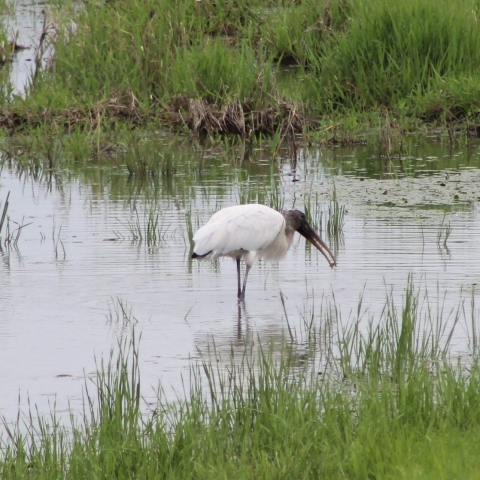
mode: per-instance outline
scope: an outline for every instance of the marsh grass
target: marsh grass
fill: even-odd
[[[304,199],[303,210],[305,214],[308,221],[317,232],[322,233],[324,229],[324,205],[322,200],[318,193],[313,194],[311,191],[309,193],[304,195]]]
[[[16,33],[10,34],[8,27],[8,23],[5,19],[5,15],[8,15],[11,5],[2,0],[0,3],[0,15],[2,15],[2,21],[0,24],[0,105],[4,106],[8,101],[11,98],[13,89],[10,80],[11,64],[16,52],[24,47],[18,44],[16,40]]]
[[[10,60],[14,52],[14,46],[10,43],[8,41],[4,31],[0,29],[0,67],[2,67],[3,68],[6,63]]]
[[[447,249],[447,243],[452,231],[452,229],[450,221],[446,222],[446,212],[443,217],[442,222],[440,226],[437,231],[437,244],[439,247],[442,246]]]
[[[61,236],[62,226],[58,227],[58,232],[56,229],[55,221],[53,227],[52,237],[54,248],[55,259],[58,260],[63,260],[63,262],[66,258],[66,252],[64,244],[61,238]]]
[[[344,205],[340,205],[337,196],[336,188],[334,184],[332,196],[329,206],[327,224],[327,231],[330,236],[339,236],[342,232],[345,220],[345,216],[346,210]]]
[[[12,424],[5,420],[1,446],[0,475],[6,480],[16,478],[221,478],[227,475],[231,478],[368,478],[438,478],[439,474],[451,478],[465,478],[475,474],[480,466],[476,444],[480,437],[480,399],[480,368],[477,357],[471,357],[467,368],[448,359],[451,338],[462,313],[461,305],[454,313],[453,321],[440,303],[436,313],[429,302],[425,307],[419,290],[410,278],[400,305],[393,301],[393,294],[388,292],[382,318],[368,319],[360,297],[355,323],[342,330],[334,300],[304,314],[304,330],[276,343],[248,342],[222,355],[213,342],[192,366],[182,394],[171,404],[164,401],[160,386],[156,409],[145,408],[141,384],[140,339],[134,326],[130,335],[124,335],[106,360],[97,360],[97,376],[85,385],[84,408],[80,418],[72,413],[69,426],[54,412],[44,418],[36,411],[22,415]],[[132,313],[124,307],[111,309],[110,317],[123,319]]]
[[[112,299],[109,303],[109,311],[106,317],[106,324],[113,326],[120,326],[122,329],[122,334],[129,327],[136,325],[138,321],[133,314],[133,310],[131,306],[128,305],[128,303],[117,297],[116,299]]]
[[[269,162],[268,146],[259,141],[245,142],[237,138],[217,137],[200,141],[187,136],[170,135],[158,132],[150,133],[135,131],[126,131],[119,127],[117,134],[103,132],[100,136],[100,155],[90,145],[92,137],[85,136],[77,130],[68,135],[51,135],[51,141],[59,144],[55,148],[48,146],[46,140],[38,141],[32,136],[24,134],[7,140],[1,147],[0,167],[9,173],[23,180],[33,180],[50,189],[60,188],[67,189],[70,184],[77,181],[91,185],[102,185],[109,198],[134,204],[142,194],[151,199],[174,201],[179,208],[188,210],[197,196],[225,197],[226,193],[237,196],[237,188],[244,196],[281,208],[283,196],[278,176],[278,162]],[[58,151],[53,170],[44,148]],[[119,227],[119,237],[133,237],[128,232]],[[208,184],[215,188],[202,189],[198,186]]]
[[[144,243],[149,247],[153,247],[162,246],[166,241],[170,226],[165,224],[165,218],[163,213],[160,209],[158,202],[153,199],[150,204],[146,204],[142,206],[142,210],[140,213],[136,203],[133,204],[130,218],[124,221],[117,218],[118,222],[127,230],[128,234],[124,234],[119,231],[115,231],[117,237],[124,239],[126,238],[135,243]]]
[[[54,52],[44,69],[37,69],[27,99],[14,98],[0,117],[0,125],[12,130],[20,130],[28,126],[50,125],[69,130],[77,125],[90,131],[95,128],[116,129],[119,123],[135,126],[169,125],[181,131],[190,130],[198,136],[205,134],[234,134],[244,138],[252,134],[292,136],[310,129],[321,130],[320,136],[331,142],[358,142],[359,126],[388,111],[393,125],[418,125],[425,121],[443,126],[460,121],[476,125],[480,107],[479,96],[480,35],[477,26],[477,0],[402,0],[392,3],[379,0],[353,2],[341,0],[286,3],[282,0],[234,2],[195,2],[166,0],[160,7],[153,0],[115,1],[113,2],[57,5],[52,17],[55,25],[48,41],[54,46]]]
[[[0,235],[2,231],[2,230],[6,217],[8,211],[9,203],[9,199],[10,193],[9,191],[3,203],[2,216],[1,214],[0,221]]]
[[[18,248],[18,243],[22,232],[25,227],[32,224],[32,222],[24,223],[25,218],[22,218],[22,221],[20,223],[13,220],[7,216],[7,219],[5,231],[5,237],[3,241],[4,247],[8,248],[12,247],[17,250]],[[1,236],[0,239],[1,242]]]
[[[7,139],[2,146],[2,163],[7,163],[15,167],[18,173],[26,172],[37,177],[43,177],[54,174],[66,169],[74,170],[80,166],[88,166],[108,163],[114,166],[117,153],[122,151],[122,145],[117,145],[112,135],[103,131],[87,132],[75,128],[66,133],[61,129],[44,126],[32,129]],[[123,134],[117,132],[115,138],[124,138]]]
[[[273,175],[271,177],[266,179],[265,183],[251,182],[245,182],[238,185],[237,192],[237,203],[242,204],[257,203],[266,205],[278,211],[284,210],[285,206],[285,196],[277,177]]]
[[[197,216],[194,227],[194,222],[192,218],[192,212],[189,208],[185,213],[185,217],[187,237],[189,249],[189,259],[193,253],[194,245],[193,237],[195,232],[200,226],[200,222]]]
[[[145,147],[137,143],[128,143],[126,147],[125,159],[126,161],[126,167],[129,173],[141,176],[171,175],[175,173],[176,169],[176,163],[171,152],[165,151],[161,153],[156,149],[151,146]]]
[[[336,76],[337,81],[330,83],[331,101],[349,105],[379,106],[379,102],[405,110],[414,107],[410,102],[422,97],[427,98],[442,85],[448,89],[444,93],[448,99],[451,76],[455,71],[462,81],[467,81],[476,70],[478,63],[469,61],[477,55],[480,38],[476,25],[477,2],[453,2],[445,1],[435,2],[431,0],[407,2],[358,2],[351,6],[351,22],[343,34],[330,37],[332,43],[336,48],[322,58],[318,62],[327,72],[318,81],[328,80],[331,74]],[[472,31],[467,40],[464,36],[465,31]],[[432,49],[433,43],[440,48]],[[445,112],[447,116],[453,112]]]
[[[343,244],[344,240],[343,228],[345,223],[345,219],[346,209],[345,205],[341,205],[338,200],[336,188],[334,183],[333,188],[332,197],[328,205],[328,210],[326,222],[326,231],[327,237],[332,247],[333,251],[337,254],[340,247]]]
[[[337,197],[336,187],[333,184],[333,191],[331,199],[327,206],[323,198],[317,193],[312,193],[304,195],[304,202],[303,209],[308,221],[313,227],[322,236],[327,238],[333,251],[337,254],[340,247],[344,241],[343,228],[345,222],[346,206],[340,204]],[[305,245],[307,249],[312,248],[307,241]]]
[[[463,313],[463,317],[467,320],[465,326],[468,333],[469,347],[473,355],[478,356],[479,351],[480,339],[479,333],[480,335],[479,327],[477,323],[477,318],[478,310],[476,306],[475,297],[476,291],[475,293],[476,286],[473,284],[472,289],[470,305],[470,313],[468,314],[464,306],[462,306]]]
[[[24,219],[23,217],[21,223],[17,222],[9,217],[8,213],[10,192],[9,191],[3,203],[3,207],[1,211],[0,222],[0,251],[2,251],[2,242],[4,247],[8,249],[12,247],[16,250],[18,250],[18,243],[21,234],[24,228],[33,223],[31,222],[24,224],[25,217]],[[4,238],[2,238],[2,230],[5,224],[5,231]]]

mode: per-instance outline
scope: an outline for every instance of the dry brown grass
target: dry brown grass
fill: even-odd
[[[178,99],[168,110],[168,115],[171,123],[177,127],[186,126],[196,135],[205,134],[211,135],[220,134],[239,135],[245,138],[252,134],[262,133],[271,135],[278,131],[285,135],[300,133],[307,127],[312,125],[312,121],[308,119],[304,113],[292,103],[280,102],[276,105],[260,110],[252,109],[248,103],[242,104],[237,100],[227,103],[222,109],[201,100]]]
[[[156,113],[167,128],[179,129],[187,127],[194,135],[215,135],[219,134],[236,135],[246,138],[250,135],[261,133],[271,135],[279,131],[285,136],[289,137],[302,132],[314,123],[294,104],[285,102],[260,110],[252,109],[248,103],[244,104],[237,100],[228,103],[221,109],[201,99],[178,98],[171,105],[159,107],[155,113],[152,109],[149,114],[140,106],[133,92],[116,92],[106,100],[97,103],[89,108],[72,108],[60,110],[46,109],[39,113],[30,111],[6,110],[0,113],[0,128],[6,129],[12,134],[27,128],[53,124],[64,127],[67,131],[73,127],[83,126],[87,129],[97,126],[103,122],[121,121],[130,123],[134,126],[146,125]]]

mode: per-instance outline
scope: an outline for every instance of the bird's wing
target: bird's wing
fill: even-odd
[[[199,255],[205,255],[211,252],[216,257],[241,250],[250,251],[257,251],[267,248],[277,237],[281,230],[285,228],[285,221],[283,215],[276,211],[263,205],[252,204],[225,208],[213,215],[208,223],[197,231],[193,239],[196,244],[194,251]]]

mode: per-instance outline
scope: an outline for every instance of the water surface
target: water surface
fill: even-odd
[[[54,401],[59,412],[81,408],[85,376],[95,376],[95,359],[106,358],[120,336],[128,334],[134,322],[141,335],[141,371],[144,396],[153,402],[159,381],[171,400],[182,387],[182,375],[187,377],[190,363],[213,339],[219,351],[227,353],[232,345],[241,349],[243,340],[267,342],[288,334],[286,317],[280,297],[284,294],[288,319],[293,329],[301,330],[302,317],[335,301],[342,326],[356,320],[359,298],[363,298],[361,321],[365,328],[370,320],[378,319],[390,290],[400,304],[411,272],[418,288],[428,292],[428,303],[433,311],[442,303],[445,317],[463,300],[468,317],[472,297],[478,300],[480,219],[474,181],[479,152],[455,152],[448,163],[440,146],[432,145],[428,155],[444,159],[441,172],[432,170],[410,176],[396,173],[388,179],[375,168],[370,152],[361,149],[349,151],[312,149],[303,152],[295,168],[288,159],[278,159],[275,167],[260,153],[240,165],[215,156],[207,159],[196,150],[179,150],[177,174],[153,181],[130,178],[121,165],[114,168],[81,167],[76,171],[34,174],[5,163],[0,176],[0,198],[2,205],[10,191],[9,219],[29,225],[23,229],[16,249],[3,245],[0,262],[0,413],[13,420],[19,406],[26,408],[27,398],[45,412]],[[348,209],[342,236],[334,242],[323,234],[336,250],[339,265],[331,270],[322,256],[298,235],[285,260],[279,264],[258,263],[251,271],[244,307],[236,303],[236,265],[228,258],[215,263],[191,261],[187,227],[189,214],[194,228],[206,222],[215,210],[247,200],[271,200],[275,191],[285,206],[301,208],[313,201],[325,220],[334,185],[340,202]],[[436,200],[432,193],[416,200],[415,193],[432,191],[444,172],[470,186],[464,201],[456,200],[449,193]],[[137,221],[143,226],[151,210],[159,213],[161,240],[152,245],[134,238],[128,227]],[[456,330],[451,348],[459,355],[468,351],[468,323],[463,320]],[[449,221],[452,231],[446,246],[438,241],[439,227]],[[402,190],[402,195],[380,203],[375,199],[385,191]],[[116,315],[123,307],[135,318],[126,323]],[[401,197],[410,193],[409,202],[402,204]],[[429,160],[415,155],[421,165]],[[202,169],[192,167],[202,161]],[[456,187],[444,185],[448,192]]]

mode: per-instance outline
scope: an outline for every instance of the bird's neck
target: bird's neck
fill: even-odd
[[[287,225],[285,228],[285,233],[287,244],[287,250],[292,245],[294,237],[295,231],[296,230]]]

